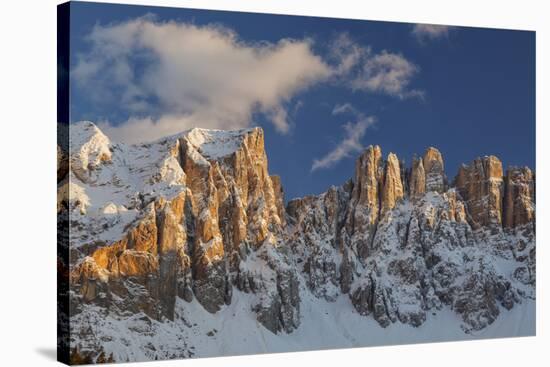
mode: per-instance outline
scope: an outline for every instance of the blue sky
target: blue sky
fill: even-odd
[[[409,165],[414,153],[421,155],[426,147],[435,146],[443,153],[448,177],[453,178],[460,164],[484,155],[495,154],[507,165],[535,165],[535,32],[456,27],[421,27],[412,24],[193,10],[184,9],[72,2],[71,11],[71,121],[92,120],[119,139],[132,141],[157,137],[151,131],[172,133],[191,126],[233,128],[259,125],[264,128],[270,173],[281,175],[287,199],[323,192],[331,185],[338,185],[353,176],[355,159],[363,147],[379,144],[384,154],[394,152]],[[190,47],[183,47],[181,39],[188,40]]]

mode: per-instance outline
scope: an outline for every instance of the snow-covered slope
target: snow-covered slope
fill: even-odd
[[[239,149],[243,141],[245,135],[253,131],[250,129],[246,129],[233,131],[215,130],[211,129],[193,128],[185,134],[186,137],[190,144],[194,147],[206,158],[215,159],[229,155]]]
[[[497,157],[485,157],[463,167],[451,185],[444,174],[442,155],[432,147],[407,170],[392,153],[383,160],[380,147],[370,147],[358,158],[354,179],[321,195],[292,200],[285,209],[279,177],[269,175],[261,128],[230,131],[195,129],[148,144],[127,145],[111,141],[91,121],[71,125],[67,152],[58,147],[58,221],[70,229],[68,237],[60,228],[60,271],[70,279],[70,303],[70,358],[74,363],[146,360],[290,351],[493,337],[535,335],[535,257],[534,174],[527,168],[511,168],[504,174]]]
[[[466,334],[459,326],[462,320],[451,310],[446,308],[429,315],[426,322],[418,327],[398,323],[382,328],[374,319],[360,315],[345,296],[340,296],[333,302],[322,301],[304,290],[301,325],[298,329],[289,334],[284,333],[274,334],[257,322],[256,315],[251,309],[251,295],[239,293],[232,303],[215,314],[210,314],[195,300],[189,303],[178,298],[176,305],[176,320],[160,322],[153,320],[141,313],[122,318],[100,313],[101,309],[88,309],[74,318],[73,322],[93,325],[93,333],[88,337],[102,340],[102,349],[116,361],[147,361],[156,359],[210,357],[345,348],[482,339],[491,338],[533,336],[535,329],[535,302],[530,300],[510,310],[502,309],[502,315],[493,323],[482,330]],[[91,346],[98,341],[85,342]]]
[[[71,228],[70,246],[75,249],[93,240],[108,243],[122,237],[125,229],[139,217],[145,204],[157,197],[163,196],[171,199],[185,188],[185,174],[178,162],[177,139],[165,139],[154,144],[140,145],[127,145],[119,143],[112,143],[92,122],[81,122],[71,126],[69,143],[71,168],[63,183],[68,189],[68,196],[61,196],[69,202],[59,202],[58,210],[62,209],[63,205],[71,210],[71,217],[74,223],[79,223],[79,227]]]

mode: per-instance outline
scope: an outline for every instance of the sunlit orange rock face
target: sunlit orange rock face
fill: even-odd
[[[127,250],[122,252],[118,258],[118,270],[120,275],[125,276],[138,276],[142,275],[153,274],[158,271],[158,260],[155,256],[148,252],[144,251]]]
[[[128,248],[140,251],[150,252],[156,255],[157,253],[157,248],[158,236],[154,209],[151,207],[145,217],[139,221],[137,225],[128,232],[127,243]]]
[[[462,165],[456,178],[456,185],[459,192],[466,202],[471,219],[472,225],[477,228],[481,226],[494,225],[501,225],[502,221],[502,201],[504,189],[502,164],[498,158],[494,156],[489,156],[474,160],[470,165]]]
[[[410,197],[413,199],[417,199],[423,197],[426,191],[426,177],[423,163],[423,159],[414,158],[413,160],[411,172],[409,182]]]
[[[382,188],[383,169],[382,162],[382,153],[379,146],[369,146],[361,156],[356,160],[354,185],[351,195],[351,200],[352,204],[349,209],[350,211],[346,225],[347,233],[354,236],[353,242],[356,244],[356,251],[366,257],[368,250],[368,245],[372,240],[374,234],[374,230],[380,211],[380,192]]]
[[[404,190],[401,177],[400,165],[397,156],[391,152],[387,158],[384,173],[384,180],[382,192],[381,207],[381,214],[385,213],[395,207],[396,203],[404,197]]]
[[[108,246],[104,246],[99,248],[93,252],[92,257],[95,262],[97,266],[103,269],[111,269],[116,266],[117,258],[126,250],[127,246],[127,240],[128,239],[124,238],[119,241],[113,244]]]

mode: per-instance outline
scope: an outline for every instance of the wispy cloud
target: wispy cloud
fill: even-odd
[[[344,114],[346,113],[354,115],[358,117],[361,117],[362,115],[354,106],[349,103],[345,103],[343,104],[337,104],[333,109],[332,114],[335,115]]]
[[[152,15],[120,23],[95,26],[87,37],[90,47],[78,56],[76,64],[71,74],[77,88],[87,96],[90,106],[100,106],[106,111],[118,110],[118,115],[131,116],[125,121],[110,122],[109,117],[99,126],[115,140],[130,142],[150,141],[169,134],[174,134],[195,126],[223,129],[233,129],[251,126],[254,113],[262,113],[282,135],[290,130],[289,118],[292,114],[293,98],[306,89],[320,83],[331,83],[335,86],[370,93],[383,94],[403,99],[413,96],[421,96],[422,92],[409,87],[419,68],[400,54],[387,51],[375,52],[369,47],[354,42],[347,34],[339,34],[327,47],[328,53],[323,57],[313,52],[313,39],[282,39],[275,43],[266,42],[252,43],[244,41],[232,30],[218,25],[204,26],[178,22],[159,22]]]
[[[441,25],[425,24],[415,24],[412,29],[411,33],[418,41],[422,43],[426,41],[440,39],[448,36],[450,31],[453,27]]]
[[[353,107],[350,103],[346,103],[341,105],[336,105],[333,110],[333,115],[343,114],[347,113],[352,115],[356,118],[354,122],[348,122],[343,125],[344,131],[344,137],[334,148],[334,149],[321,158],[314,160],[311,169],[312,172],[320,169],[324,169],[332,167],[342,160],[349,157],[353,154],[362,151],[364,148],[361,141],[365,134],[367,129],[375,123],[376,119],[371,116],[366,116]]]
[[[347,34],[343,33],[336,38],[331,46],[332,51],[331,54],[332,58],[339,60],[338,65],[335,69],[335,75],[344,75],[345,82],[354,90],[383,94],[403,99],[411,97],[423,97],[424,91],[409,88],[413,79],[420,70],[420,68],[400,54],[391,52],[384,50],[378,53],[373,52],[371,47],[363,47],[354,42]]]

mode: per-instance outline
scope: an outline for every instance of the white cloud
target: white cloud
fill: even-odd
[[[399,54],[383,51],[375,54],[370,47],[357,44],[346,34],[341,34],[328,46],[329,52],[325,59],[314,53],[311,39],[282,39],[275,43],[246,43],[232,30],[218,26],[198,26],[186,23],[156,21],[152,15],[124,22],[107,25],[96,25],[87,37],[90,47],[88,51],[79,55],[71,75],[92,106],[104,106],[106,111],[115,111],[130,116],[129,120],[116,124],[104,122],[99,125],[115,140],[130,142],[149,141],[197,126],[222,129],[234,129],[251,126],[254,113],[261,113],[269,119],[280,133],[287,133],[290,129],[287,107],[298,93],[318,83],[329,82],[339,87],[403,98],[422,94],[409,88],[412,78],[418,73],[418,68]]]
[[[312,53],[310,40],[281,39],[278,43],[247,44],[238,39],[237,35],[228,29],[213,26],[199,27],[191,24],[170,22],[160,23],[146,17],[119,24],[95,27],[88,38],[92,46],[91,51],[81,56],[72,74],[79,86],[87,91],[96,103],[110,103],[115,102],[133,116],[142,116],[143,112],[149,112],[150,117],[132,118],[121,126],[102,125],[117,139],[132,142],[150,140],[169,134],[173,134],[194,126],[229,129],[249,126],[253,112],[266,113],[279,132],[286,133],[289,129],[284,104],[295,94],[313,84],[328,78],[331,74],[331,68],[319,57]]]
[[[371,116],[365,116],[354,108],[351,104],[347,103],[342,105],[337,105],[333,110],[334,115],[346,113],[353,114],[356,118],[356,122],[348,122],[343,125],[344,131],[344,138],[338,143],[334,149],[321,158],[314,160],[311,169],[312,172],[319,169],[329,168],[335,165],[343,159],[351,156],[352,154],[360,152],[364,149],[361,140],[365,134],[367,129],[375,123],[375,118]]]
[[[411,33],[419,42],[423,42],[429,40],[433,40],[445,37],[447,37],[451,28],[449,26],[426,24],[415,24],[412,29]]]

